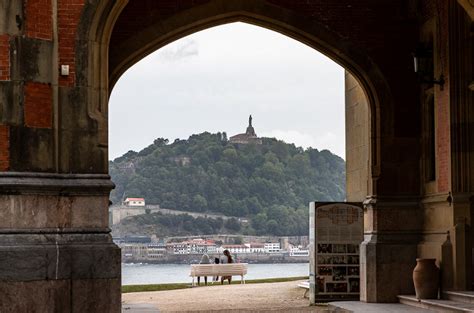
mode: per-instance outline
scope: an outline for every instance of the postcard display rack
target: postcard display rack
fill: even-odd
[[[311,202],[310,207],[310,299],[312,303],[319,301],[335,299],[343,300],[348,299],[359,299],[360,274],[359,247],[363,239],[363,214],[362,203]]]

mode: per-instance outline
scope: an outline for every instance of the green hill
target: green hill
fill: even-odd
[[[252,223],[244,231],[250,233],[284,235],[302,235],[307,233],[307,209],[309,201],[342,201],[345,197],[345,161],[327,150],[305,149],[271,138],[263,138],[262,144],[233,144],[228,141],[225,133],[203,133],[198,135],[193,135],[187,140],[176,140],[171,144],[164,138],[156,139],[153,144],[138,152],[130,151],[110,163],[110,174],[117,187],[111,194],[111,202],[118,203],[126,197],[145,197],[147,204],[158,204],[164,208],[198,212],[215,212],[233,216],[250,217]]]

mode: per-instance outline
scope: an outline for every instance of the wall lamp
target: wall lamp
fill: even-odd
[[[431,49],[421,48],[419,47],[413,55],[414,67],[414,71],[418,76],[419,82],[423,84],[433,84],[440,85],[442,88],[445,83],[443,74],[440,75],[439,79],[434,79],[434,70],[433,53]]]

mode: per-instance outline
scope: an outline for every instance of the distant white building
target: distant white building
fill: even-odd
[[[246,253],[250,253],[250,248],[248,245],[240,244],[235,244],[231,245],[223,245],[218,249],[219,253],[223,253],[224,250],[230,250],[228,251],[232,254]]]
[[[128,217],[140,215],[158,213],[161,209],[159,205],[146,205],[144,198],[126,198],[121,205],[114,205],[109,208],[109,218],[111,225],[116,225],[122,220]]]
[[[123,201],[123,205],[134,207],[144,207],[145,205],[145,199],[143,198],[127,198]]]
[[[193,240],[175,243],[171,243],[167,244],[169,251],[174,254],[202,254],[204,253],[213,254],[217,253],[217,247],[214,241],[210,240],[198,239],[193,239]]]
[[[122,256],[126,259],[132,259],[143,260],[147,259],[148,255],[148,244],[128,243],[124,244],[123,244],[119,247],[121,248]]]
[[[180,242],[178,243],[171,243],[167,244],[167,249],[170,253],[175,254],[189,254],[187,242]]]
[[[126,259],[141,260],[158,259],[166,257],[167,252],[166,249],[166,245],[157,243],[124,243],[120,245],[123,258]]]
[[[272,243],[268,243],[268,242],[264,244],[264,251],[267,253],[279,253],[281,252],[280,243],[278,242]]]
[[[149,260],[150,259],[158,259],[163,258],[165,257],[167,253],[166,246],[165,244],[155,243],[151,243],[149,244],[148,245],[148,249],[147,251]]]
[[[245,245],[248,246],[250,250],[250,253],[265,253],[265,245],[262,243],[249,243]]]
[[[289,256],[302,257],[308,257],[309,255],[309,250],[305,249],[301,249],[303,248],[300,246],[296,247],[290,247],[289,254]]]

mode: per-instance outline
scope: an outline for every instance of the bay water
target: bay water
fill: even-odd
[[[122,285],[151,284],[176,283],[190,283],[193,279],[189,276],[190,272],[190,264],[128,264],[124,263],[122,266]],[[246,280],[256,279],[277,278],[286,277],[309,276],[309,263],[286,263],[282,264],[248,264],[248,273],[245,277]],[[240,277],[234,277],[233,280],[240,280]]]

